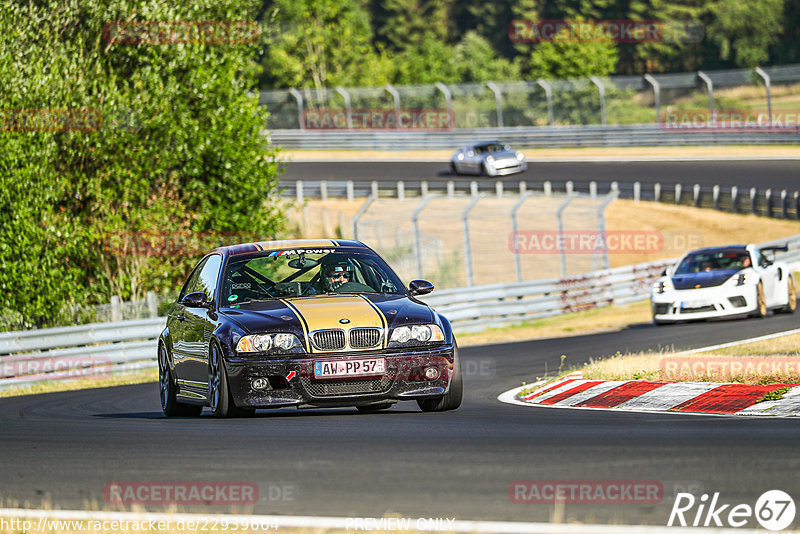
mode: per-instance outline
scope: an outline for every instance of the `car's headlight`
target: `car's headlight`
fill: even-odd
[[[662,280],[655,282],[653,286],[653,290],[655,293],[662,294],[666,291],[666,282]]]
[[[444,341],[444,336],[440,326],[433,324],[424,325],[401,326],[394,329],[390,338],[390,342],[403,343],[416,343],[439,342]]]
[[[524,156],[521,152],[517,151],[515,154],[517,160],[521,161],[524,160]]]
[[[464,157],[463,153],[459,153],[457,156],[458,161],[459,160],[463,160],[464,158]]]
[[[279,333],[277,334],[263,334],[247,335],[242,337],[237,344],[237,351],[246,353],[261,352],[273,352],[288,351],[294,348],[302,346],[296,335],[289,333]]]
[[[486,162],[490,164],[494,163],[494,159],[493,156],[487,156],[486,158]]]

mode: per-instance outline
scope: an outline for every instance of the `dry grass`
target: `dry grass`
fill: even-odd
[[[14,388],[4,389],[0,390],[0,398],[45,393],[101,388],[117,386],[153,382],[157,382],[158,378],[158,371],[155,369],[146,371],[115,376],[107,378],[92,378],[64,381],[56,381],[40,383]]]
[[[584,378],[595,380],[631,380],[635,379],[713,382],[734,382],[751,384],[800,383],[800,333],[758,342],[749,343],[702,353],[677,353],[665,350],[658,352],[645,352],[613,356],[608,358],[592,361],[582,369]]]

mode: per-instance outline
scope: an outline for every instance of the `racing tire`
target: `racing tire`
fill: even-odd
[[[455,162],[454,164],[451,160],[450,165],[450,174],[454,176],[460,175],[456,167]]]
[[[454,375],[451,381],[449,390],[445,395],[428,399],[423,399],[417,400],[418,405],[423,412],[440,412],[454,410],[458,408],[461,404],[463,395],[463,379],[457,347],[454,350],[454,365],[453,369]]]
[[[787,291],[788,293],[787,304],[779,310],[780,313],[784,313],[791,314],[795,312],[797,307],[797,298],[796,291],[793,280],[793,276],[789,276],[787,282]]]
[[[767,309],[765,296],[763,287],[763,283],[759,280],[757,287],[757,307],[755,311],[749,315],[750,317],[759,318],[764,318],[767,314]]]
[[[170,368],[166,349],[163,343],[159,343],[158,354],[160,395],[162,411],[168,417],[193,417],[201,414],[203,407],[198,405],[180,403],[176,398],[177,388]]]
[[[396,403],[390,402],[386,402],[388,403],[372,404],[373,405],[356,406],[357,410],[360,412],[368,413],[381,411],[386,410],[392,407]]]
[[[672,325],[676,323],[673,321],[656,320],[654,317],[652,321],[655,326],[663,326]]]
[[[487,167],[485,163],[482,163],[481,166],[480,172],[480,176],[489,176],[488,168]]]
[[[212,342],[209,347],[209,403],[213,415],[218,418],[241,417],[247,417],[255,415],[255,409],[247,408],[241,408],[236,406],[231,393],[224,364],[221,351],[217,343]]]

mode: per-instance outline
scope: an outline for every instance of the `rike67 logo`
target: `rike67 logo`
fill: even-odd
[[[788,528],[794,521],[796,509],[793,499],[786,493],[780,490],[771,490],[762,494],[757,500],[754,507],[747,504],[739,504],[735,505],[719,503],[720,492],[715,492],[709,501],[709,495],[704,493],[698,499],[692,493],[679,493],[675,499],[667,526],[724,527],[722,526],[743,527],[754,518],[763,528],[773,531],[779,531]]]

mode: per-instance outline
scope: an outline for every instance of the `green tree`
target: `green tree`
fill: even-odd
[[[716,0],[709,7],[711,22],[708,27],[708,37],[718,48],[720,59],[739,67],[754,67],[765,63],[769,56],[769,47],[779,41],[782,30],[781,26],[785,0],[760,0],[756,2],[743,2],[735,0]]]
[[[519,65],[499,56],[488,41],[474,31],[466,32],[464,38],[455,46],[454,60],[459,69],[459,81],[470,82],[516,80],[520,78]]]

